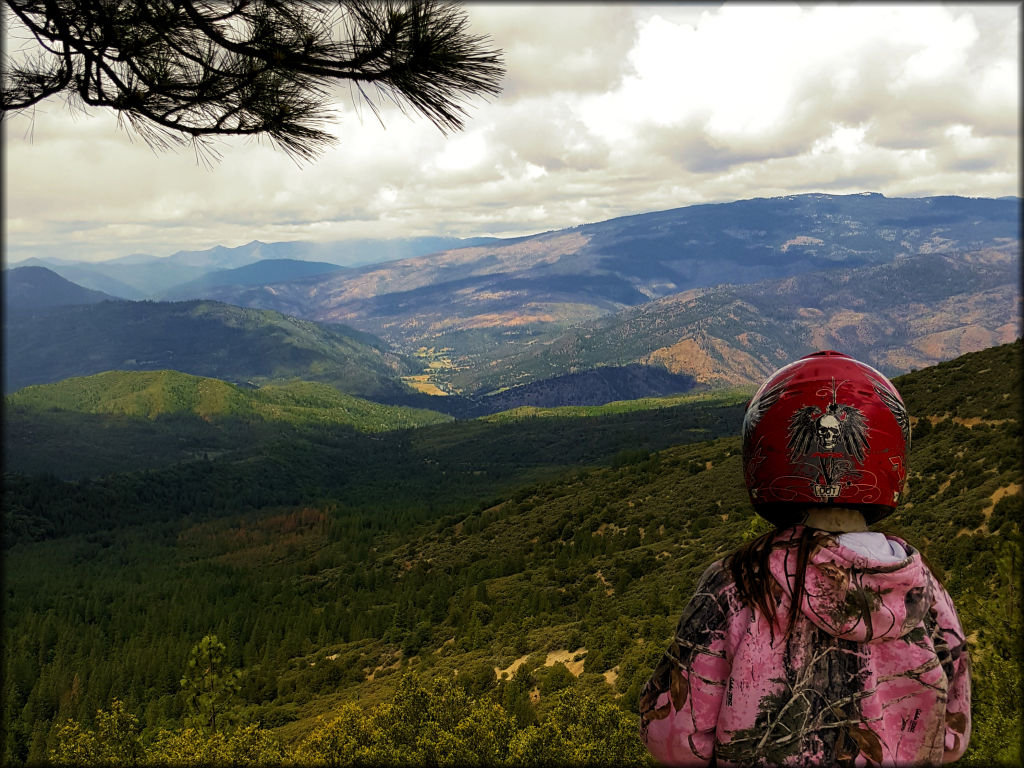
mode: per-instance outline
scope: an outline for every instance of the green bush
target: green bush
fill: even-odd
[[[145,745],[140,735],[138,720],[119,700],[114,700],[109,710],[98,710],[95,729],[86,729],[71,719],[57,729],[55,745],[48,756],[54,764],[81,766],[106,765],[117,766],[156,765],[195,766],[276,765],[284,759],[284,751],[275,738],[255,724],[232,730],[210,733],[191,727],[178,731],[162,729]]]
[[[298,746],[293,760],[300,764],[335,765],[499,765],[505,762],[514,726],[512,718],[498,705],[490,701],[470,699],[461,688],[450,681],[438,679],[428,688],[414,675],[406,672],[401,678],[392,698],[367,713],[351,702],[344,705],[334,719],[315,728]]]
[[[58,727],[55,745],[50,754],[50,759],[57,764],[86,766],[99,765],[138,765],[144,756],[139,731],[138,717],[126,710],[122,701],[114,699],[109,710],[97,710],[94,729],[85,729],[77,722],[70,720]]]
[[[547,717],[536,726],[531,726],[517,734],[510,748],[511,764],[527,766],[572,765],[596,765],[609,766],[654,764],[639,737],[636,717],[608,702],[600,702],[573,687],[559,694]]]

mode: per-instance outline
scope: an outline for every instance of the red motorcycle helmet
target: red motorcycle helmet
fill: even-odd
[[[801,522],[808,507],[828,505],[847,506],[860,510],[869,524],[894,512],[906,480],[906,456],[910,447],[910,422],[902,397],[887,378],[870,366],[836,351],[819,351],[780,368],[765,381],[747,405],[743,425],[743,463],[746,486],[757,513],[780,528]]]

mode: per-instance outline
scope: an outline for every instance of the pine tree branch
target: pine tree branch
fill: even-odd
[[[487,38],[468,34],[464,11],[454,4],[431,0],[322,2],[290,0],[236,0],[221,2],[198,0],[78,0],[4,0],[15,18],[29,33],[38,50],[38,59],[17,62],[5,55],[1,118],[60,94],[87,107],[112,108],[145,139],[160,146],[226,135],[266,135],[292,155],[310,160],[336,139],[323,128],[334,117],[329,107],[331,86],[348,81],[379,117],[377,102],[363,85],[372,85],[380,96],[421,113],[444,132],[463,128],[468,98],[498,95],[504,71],[500,50],[489,48]]]

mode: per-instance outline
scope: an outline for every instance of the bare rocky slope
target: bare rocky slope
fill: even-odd
[[[971,352],[1012,341],[1020,336],[1019,252],[1016,246],[961,255],[917,255],[888,264],[839,272],[822,272],[746,285],[727,285],[670,296],[577,326],[548,342],[533,344],[509,356],[452,369],[446,385],[455,390],[483,391],[549,377],[560,371],[636,363],[660,367],[710,386],[754,386],[772,371],[797,356],[829,347],[868,361],[888,375],[896,375]]]

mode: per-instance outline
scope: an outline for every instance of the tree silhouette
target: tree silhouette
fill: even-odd
[[[462,129],[467,98],[499,93],[504,70],[500,50],[490,48],[486,37],[469,34],[464,11],[457,4],[427,0],[358,0],[327,2],[310,0],[132,0],[6,0],[5,26],[14,44],[5,52],[0,116],[29,108],[50,97],[63,94],[73,106],[111,108],[151,145],[161,148],[189,142],[210,153],[208,138],[226,135],[265,136],[295,158],[312,159],[336,140],[323,128],[332,118],[333,87],[347,83],[379,118],[379,100],[386,99],[425,115],[443,132]]]

